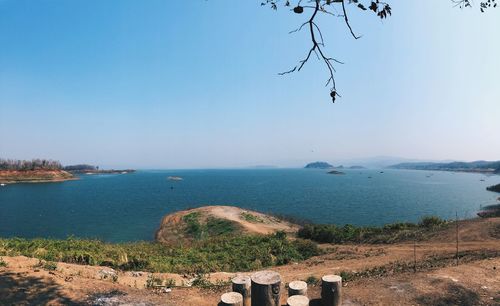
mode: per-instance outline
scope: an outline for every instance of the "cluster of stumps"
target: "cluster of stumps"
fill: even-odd
[[[281,277],[277,272],[271,271],[262,271],[254,273],[251,277],[240,275],[232,279],[232,292],[224,293],[221,297],[221,301],[218,306],[280,306],[281,292]],[[337,275],[324,275],[321,281],[321,304],[324,306],[337,306],[341,305],[342,293],[341,295],[342,285],[342,278]],[[303,281],[293,281],[288,284],[288,293],[287,306],[309,306],[309,299],[307,296],[307,283]]]

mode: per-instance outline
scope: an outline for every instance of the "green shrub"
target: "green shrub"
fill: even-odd
[[[436,216],[424,216],[419,223],[420,228],[421,227],[428,228],[432,228],[444,224],[445,222],[444,220]]]
[[[2,259],[4,258],[0,257],[0,267],[6,267],[9,265]]]
[[[40,260],[38,264],[36,266],[48,271],[55,271],[57,268],[57,263],[49,261],[43,262],[45,261]]]
[[[194,212],[184,216],[183,219],[186,225],[186,234],[191,237],[197,239],[206,239],[210,237],[230,234],[236,231],[236,225],[231,221],[224,219],[212,217],[207,218],[206,222],[204,224],[199,220],[201,215],[199,212]]]
[[[200,237],[202,233],[201,225],[199,221],[199,218],[201,214],[198,212],[194,212],[189,214],[188,214],[183,217],[183,220],[186,224],[186,233],[196,238],[200,238]]]
[[[346,282],[350,281],[354,278],[354,274],[350,272],[345,271],[341,271],[340,275],[339,275],[342,279],[343,282]]]
[[[206,226],[206,232],[207,232],[209,236],[215,236],[228,234],[233,233],[236,229],[236,228],[235,224],[231,221],[224,219],[211,217],[207,219]]]
[[[308,277],[305,281],[308,285],[312,285],[312,286],[316,285],[320,283],[320,280],[314,276],[312,276],[312,275]]]

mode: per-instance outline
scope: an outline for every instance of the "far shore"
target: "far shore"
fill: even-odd
[[[41,183],[60,182],[72,180],[76,180],[79,178],[66,171],[62,170],[25,170],[21,171],[17,170],[0,170],[0,183],[3,184],[28,183]]]

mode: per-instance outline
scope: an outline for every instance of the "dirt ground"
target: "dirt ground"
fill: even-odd
[[[463,221],[460,225],[459,242],[460,259],[457,267],[455,255],[456,249],[454,228],[450,228],[439,232],[428,240],[423,242],[386,245],[321,245],[328,253],[302,262],[274,268],[283,277],[282,304],[286,305],[286,283],[300,279],[304,280],[312,276],[318,279],[323,275],[346,273],[343,290],[344,305],[500,305],[500,218]],[[119,272],[106,267],[95,267],[58,263],[56,271],[48,271],[36,266],[39,260],[21,257],[2,257],[8,267],[0,267],[0,305],[200,305],[217,305],[221,294],[228,291],[229,287],[205,289],[187,287],[190,277],[173,274],[154,274],[158,277],[174,280],[179,287],[173,287],[170,293],[145,288],[148,273],[142,272]],[[319,305],[320,286],[316,284],[309,286],[308,293],[312,305]],[[229,279],[236,274],[219,272],[209,276],[212,281]],[[414,271],[414,249],[416,254],[416,271]],[[111,277],[116,272],[117,278]]]

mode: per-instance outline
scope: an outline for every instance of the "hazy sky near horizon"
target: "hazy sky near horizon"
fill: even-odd
[[[500,160],[500,8],[481,14],[478,8],[461,10],[453,7],[450,0],[390,1],[394,16],[382,22],[373,14],[348,6],[354,31],[364,36],[358,40],[352,39],[340,18],[329,16],[319,18],[328,54],[346,63],[336,66],[337,86],[343,97],[333,105],[324,86],[327,77],[326,68],[313,58],[300,73],[278,76],[278,72],[290,69],[305,56],[310,46],[307,31],[291,34],[310,14],[294,15],[282,7],[276,12],[260,5],[260,0],[235,1],[87,0],[0,0],[0,157],[26,159],[38,157],[57,159],[65,164],[88,163],[109,167],[163,168],[235,167],[257,165],[298,166],[307,161],[344,159],[386,155],[421,159]]]

